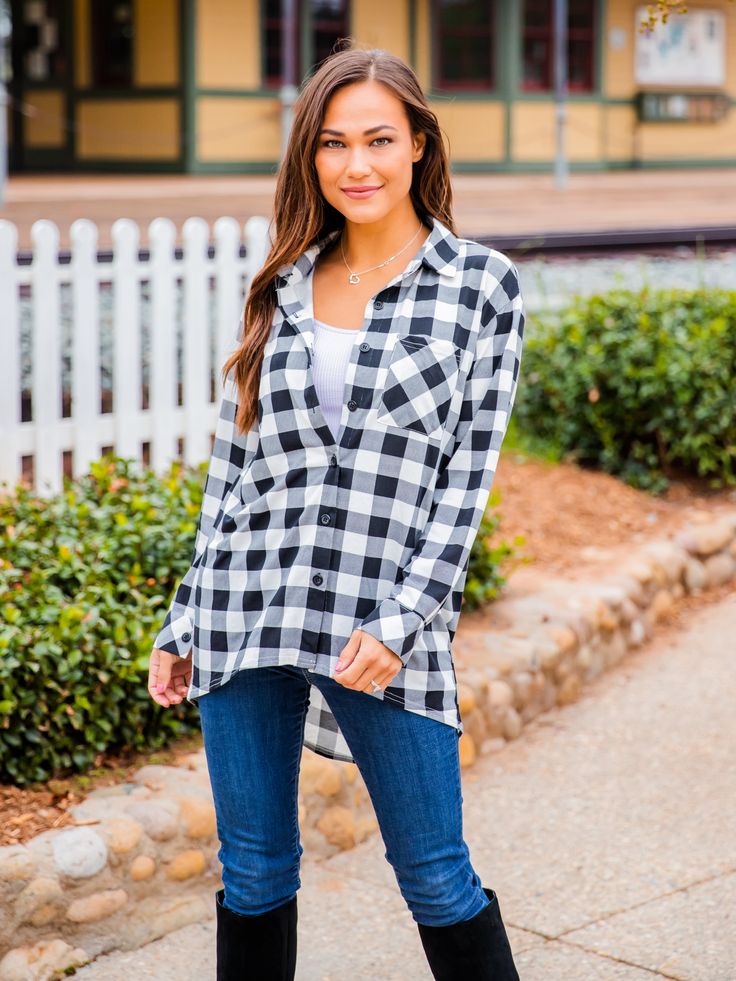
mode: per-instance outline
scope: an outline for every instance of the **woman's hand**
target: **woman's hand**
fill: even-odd
[[[371,635],[356,628],[341,652],[335,672],[334,679],[345,687],[371,694],[375,689],[371,683],[372,679],[383,689],[388,685],[404,666],[399,656]]]
[[[151,652],[149,666],[148,691],[155,702],[164,707],[179,703],[186,697],[191,680],[192,658],[191,651],[185,659],[155,648]]]

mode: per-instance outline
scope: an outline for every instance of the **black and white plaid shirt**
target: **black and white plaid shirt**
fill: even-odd
[[[273,326],[264,351],[257,424],[241,437],[234,424],[238,392],[230,376],[225,384],[191,566],[178,586],[154,646],[183,657],[193,650],[189,701],[226,683],[239,669],[292,664],[332,677],[338,656],[356,628],[366,631],[399,655],[405,665],[378,697],[462,730],[451,647],[460,613],[470,551],[486,506],[518,384],[525,315],[516,266],[502,253],[457,236],[435,218],[430,234],[407,266],[370,300],[347,367],[340,431],[336,442],[321,412],[312,377],[313,334],[312,273],[317,255],[338,232],[332,232],[279,271]],[[303,744],[330,759],[354,760],[325,699],[313,684]]]

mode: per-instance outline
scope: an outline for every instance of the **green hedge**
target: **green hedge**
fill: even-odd
[[[638,293],[622,290],[578,300],[562,311],[536,319],[527,335],[514,418],[520,430],[557,445],[564,456],[621,477],[630,484],[657,492],[664,490],[673,476],[689,474],[704,478],[715,488],[736,483],[736,291],[715,290],[643,290]]]
[[[495,535],[501,524],[501,516],[494,510],[500,502],[500,495],[497,488],[492,489],[487,510],[483,517],[471,551],[463,596],[462,611],[475,611],[499,596],[507,580],[501,571],[507,560],[512,559],[520,563],[528,562],[528,557],[519,555],[516,546],[524,544],[523,536],[515,536],[513,543],[500,539],[493,545],[490,540]]]
[[[26,784],[90,769],[100,753],[160,748],[176,737],[200,729],[197,706],[185,701],[166,710],[154,703],[147,692],[148,660],[173,589],[189,567],[207,466],[186,469],[176,464],[164,478],[136,467],[133,462],[109,455],[93,465],[88,475],[77,482],[66,481],[63,494],[43,500],[20,486],[0,501],[0,534],[4,543],[0,564],[0,783]],[[496,595],[504,581],[496,564],[513,550],[503,544],[491,548],[485,539],[497,526],[498,519],[487,515],[474,545],[465,596],[471,609]]]
[[[160,627],[171,592],[189,565],[202,494],[203,471],[174,467],[163,480],[149,471],[135,474],[131,462],[108,456],[92,466],[89,474],[76,483],[66,482],[63,494],[43,501],[19,486],[0,503],[0,531],[4,544],[0,561],[0,781],[21,785],[89,769],[98,754],[108,751],[156,748],[199,727],[197,706],[186,701],[167,710],[155,704],[147,692],[148,661],[153,637]]]

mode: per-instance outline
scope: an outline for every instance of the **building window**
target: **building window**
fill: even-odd
[[[29,81],[46,83],[61,82],[67,77],[68,65],[65,54],[62,33],[64,17],[61,0],[25,0],[22,6],[22,51],[23,73]]]
[[[433,32],[434,43],[435,85],[436,89],[491,90],[495,85],[495,0],[435,0],[435,28]]]
[[[296,57],[296,81],[297,85],[314,68],[332,53],[338,40],[349,35],[349,13],[347,0],[296,0],[297,15],[290,28],[293,32]],[[264,0],[264,86],[276,88],[282,84],[282,72],[281,55],[285,27],[280,0]],[[301,44],[305,28],[307,30],[306,45]]]
[[[102,88],[130,88],[133,84],[133,40],[134,34],[133,3],[120,0],[93,0],[92,9],[92,59],[93,85]]]
[[[554,31],[553,0],[524,0],[522,35],[522,90],[527,91],[552,91],[554,87]],[[568,0],[568,89],[572,92],[592,92],[595,86],[596,0]]]

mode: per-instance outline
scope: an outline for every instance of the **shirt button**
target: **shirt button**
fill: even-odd
[[[313,583],[318,586],[322,584],[323,580],[323,577],[318,573],[313,576]]]
[[[326,513],[323,513],[320,520],[321,520],[322,524],[329,524],[331,519],[330,520],[330,515]]]
[[[333,454],[330,459],[330,466],[335,467],[337,466],[337,459],[335,455]]]
[[[363,353],[370,350],[370,345],[366,342],[364,342],[360,344],[360,349]]]
[[[186,643],[190,642],[192,638],[192,637],[191,633],[187,632],[183,634],[181,639]]]
[[[347,404],[350,411],[353,411],[358,408],[358,405],[356,401],[351,399]]]
[[[374,303],[374,309],[378,309],[378,310],[382,309],[384,305],[383,301],[377,299]]]

